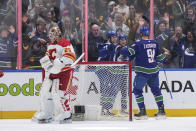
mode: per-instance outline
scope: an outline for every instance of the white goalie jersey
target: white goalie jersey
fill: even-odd
[[[46,56],[41,59],[40,62],[43,68],[51,73],[56,74],[66,70],[70,68],[71,64],[75,61],[76,58],[75,53],[73,47],[69,41],[65,39],[61,39],[58,43],[54,44],[53,43],[49,43],[48,48],[46,54]]]

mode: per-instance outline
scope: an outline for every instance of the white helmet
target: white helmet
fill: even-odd
[[[57,26],[52,27],[49,31],[49,35],[48,36],[51,41],[54,42],[58,39],[57,38],[61,37],[61,31],[59,27]]]

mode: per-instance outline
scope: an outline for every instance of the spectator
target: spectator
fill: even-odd
[[[44,7],[44,4],[42,0],[35,0],[34,3],[35,4],[30,4],[28,8],[27,14],[26,14],[28,17],[29,21],[31,21],[33,25],[34,27],[36,23],[36,21],[38,18],[39,17],[45,18],[46,16],[47,9]]]
[[[8,0],[7,5],[7,13],[5,17],[4,18],[2,23],[8,25],[9,24],[10,25],[14,25],[15,27],[16,23],[16,1],[10,0]]]
[[[63,16],[61,20],[62,24],[62,33],[64,37],[65,38],[70,41],[74,38],[73,31],[74,31],[72,22],[73,20],[68,16]]]
[[[123,23],[123,18],[122,14],[118,13],[115,14],[114,22],[111,23],[111,25],[109,25],[111,29],[115,31],[119,28],[121,28],[124,34],[128,35],[129,31],[129,30],[128,26]]]
[[[196,7],[196,1],[194,0],[188,0],[188,4],[192,6]]]
[[[188,6],[187,9],[185,18],[184,27],[183,25],[184,33],[188,32],[186,31],[188,30],[194,30],[194,37],[196,34],[196,12],[194,7],[190,6]]]
[[[48,44],[46,43],[50,40],[49,39],[47,35],[46,28],[46,21],[42,18],[41,17],[37,19],[36,24],[36,29],[33,29],[30,33],[29,31],[30,39],[37,41],[35,40],[37,40],[41,42],[43,44]]]
[[[52,16],[52,19],[56,24],[60,18],[60,9],[59,4],[60,6],[59,0],[58,1],[54,0],[43,0],[44,4],[48,11],[49,10],[50,11]]]
[[[0,68],[3,69],[16,69],[16,59],[12,59],[16,57],[12,55],[16,55],[12,53],[15,52],[17,44],[16,40],[14,36],[15,33],[15,29],[12,25],[9,29],[7,25],[1,25],[0,28]]]
[[[61,22],[62,20],[62,31],[63,37],[70,41],[72,44],[75,50],[76,54],[76,56],[78,56],[80,51],[76,50],[77,48],[78,50],[78,45],[80,41],[78,36],[78,32],[76,28],[73,27],[72,21],[70,17],[68,16],[63,16]]]
[[[60,8],[61,12],[61,15],[63,15],[63,12],[66,12],[64,11],[68,12],[68,16],[72,18],[70,19],[74,19],[73,20],[77,17],[80,17],[81,15],[81,4],[80,0],[64,0],[60,2],[64,4],[59,6],[61,6],[61,10]]]
[[[149,2],[151,1],[147,0],[135,0],[134,5],[136,9],[136,12],[141,15],[145,15],[145,14],[148,10],[150,6]]]
[[[54,16],[52,12],[50,11],[47,12],[47,17],[45,18],[46,24],[46,31],[49,32],[49,28],[54,24],[56,23],[56,18],[54,18]]]
[[[127,6],[127,0],[118,0],[119,4],[115,7],[114,8],[114,13],[118,13],[122,14],[122,15],[124,19],[125,22],[126,20],[129,16],[129,6]]]
[[[137,27],[135,28],[137,28],[135,36],[135,40],[139,40],[141,36],[140,35],[140,29],[144,26],[149,26],[149,19],[145,16],[140,16],[138,22]]]
[[[158,26],[157,33],[155,36],[155,40],[160,44],[160,47],[161,49],[166,48],[164,49],[170,50],[169,39],[168,40],[169,36],[169,31],[166,27],[166,22],[165,21],[161,21]]]
[[[174,45],[173,40],[175,35],[175,31],[174,27],[170,26],[169,31],[168,41],[167,39],[169,46],[169,48],[165,48],[168,50],[163,50],[162,48],[162,51],[167,52],[168,52],[168,56],[166,55],[167,56],[166,59],[166,63],[164,64],[165,66],[165,68],[177,68],[177,66],[179,62],[178,63],[176,57],[177,58],[178,58],[177,51],[174,47],[173,43]],[[175,63],[176,61],[177,63]]]
[[[30,32],[29,31],[28,36],[23,35],[23,49],[24,67],[31,66],[36,66],[40,65],[39,60],[45,53],[47,44],[49,40],[49,39],[47,35],[46,26],[46,22],[43,18],[39,17],[36,22],[36,28],[32,28]]]
[[[0,18],[2,21],[7,14],[7,2],[9,1],[5,0],[1,0],[0,5]]]
[[[115,1],[111,1],[108,3],[107,12],[107,17],[111,17],[113,20],[114,16],[114,11],[113,13],[114,9],[114,8],[116,5]]]
[[[39,63],[40,58],[42,58],[45,54],[47,49],[46,44],[42,44],[41,42],[37,40],[33,40],[33,41],[28,37],[25,38],[25,36],[23,36],[23,42],[26,42],[24,43],[23,44],[23,65],[24,69],[28,69],[30,67],[32,69],[34,69],[30,66],[40,66],[40,61]],[[41,68],[36,68],[39,69]]]
[[[174,16],[174,25],[177,26],[182,26],[183,25],[185,10],[186,12],[186,5],[185,0],[176,0],[176,1],[172,6],[172,12],[174,13],[172,13]]]
[[[116,31],[118,37],[120,34],[123,34],[123,32],[122,28],[118,28]]]
[[[135,40],[135,36],[138,24],[138,22],[136,20],[136,11],[134,5],[130,5],[129,9],[130,13],[129,11],[129,16],[125,24],[128,26],[130,31],[128,35],[128,45],[132,45],[132,44]]]
[[[160,21],[161,15],[159,11],[159,7],[158,9],[157,5],[154,4],[154,27],[158,27],[156,26],[158,25]],[[146,16],[149,20],[150,16],[150,11],[149,9],[147,13],[145,13],[145,18]]]
[[[96,18],[99,18],[101,15],[104,19],[105,21],[107,14],[108,16],[108,14],[107,10],[106,12],[108,4],[106,3],[108,3],[107,0],[96,0],[94,1],[95,7],[95,14]]]
[[[158,8],[161,15],[163,15],[167,10],[167,5],[166,4],[168,0],[158,0],[154,1],[154,4],[157,5],[157,9]]]
[[[170,61],[169,66],[171,68],[181,68],[182,63],[181,59],[182,61],[182,54],[180,53],[179,52],[177,48],[177,47],[179,43],[179,42],[183,41],[184,38],[185,40],[185,36],[182,31],[182,27],[181,26],[177,26],[175,29],[175,33],[173,37],[172,35],[171,42],[171,52],[170,50],[171,54],[171,57],[169,61]]]
[[[177,50],[178,48],[179,54],[183,55],[182,56],[182,68],[196,68],[196,37],[195,37],[193,32],[191,31],[187,31],[186,37],[185,39],[181,39],[177,45]]]
[[[155,41],[159,44],[160,50],[161,48],[162,53],[164,53],[164,54],[168,60],[170,56],[170,50],[169,31],[166,27],[166,23],[165,21],[161,21],[158,26],[158,30],[157,28],[158,31],[156,36],[155,34]]]
[[[99,25],[95,24],[97,23],[92,23],[90,29],[90,31],[88,35],[88,61],[97,61],[98,59],[99,53],[98,55],[98,51],[100,48],[101,50],[103,46],[105,42],[105,40],[103,38],[102,33],[100,29]]]

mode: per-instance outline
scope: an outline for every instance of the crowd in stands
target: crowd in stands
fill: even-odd
[[[167,59],[165,66],[167,68],[196,68],[196,31],[195,27],[196,21],[195,9],[196,3],[194,0],[154,0],[154,38],[160,45],[161,50],[163,51]],[[100,33],[96,33],[100,35],[89,37],[89,56],[94,56],[94,59],[89,59],[96,62],[99,58],[96,52],[99,52],[99,55],[103,56],[103,52],[100,48],[104,47],[102,40],[104,38],[106,46],[108,42],[108,39],[111,44],[111,39],[106,37],[107,32],[111,30],[117,32],[119,40],[118,43],[120,46],[120,37],[119,32],[127,36],[126,39],[126,46],[130,46],[136,41],[140,39],[140,29],[144,26],[149,26],[150,20],[150,0],[119,0],[111,1],[102,0],[98,1],[93,1],[89,3],[91,8],[89,10],[92,14],[90,20],[89,18],[90,23],[94,23],[90,27],[90,32],[92,35],[94,31],[93,27],[96,25]],[[97,49],[91,49],[93,48],[97,47]],[[115,62],[115,59],[111,60]],[[93,51],[97,50],[99,51]]]
[[[44,56],[47,44],[49,41],[48,34],[50,26],[54,23],[58,24],[62,32],[63,37],[69,40],[73,45],[78,57],[82,51],[82,44],[84,40],[84,9],[82,8],[84,4],[84,0],[22,0],[22,30],[23,64],[24,68],[31,66],[39,66],[39,59]],[[107,47],[107,43],[111,41],[111,36],[108,37],[109,32],[115,31],[117,40],[116,44],[120,44],[121,36],[123,35],[126,42],[126,46],[131,46],[136,41],[140,39],[140,29],[144,26],[149,26],[150,20],[150,0],[88,0],[88,21],[89,25],[88,42],[88,61],[96,61],[100,60],[99,58],[103,56],[103,50]],[[196,9],[195,11],[196,4],[195,0],[154,0],[154,38],[160,45],[161,49],[165,54],[167,58],[166,64],[166,68],[196,68]],[[16,69],[17,46],[16,23],[16,6],[17,4],[15,0],[0,0],[0,17],[1,21],[0,30],[0,64],[1,68],[6,65],[10,69]],[[106,61],[115,61],[113,58]],[[10,53],[5,54],[5,50]]]
[[[0,68],[3,69],[16,69],[17,61],[17,46],[16,21],[16,1],[12,0],[0,0]]]

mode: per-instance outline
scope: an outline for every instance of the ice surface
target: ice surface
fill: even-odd
[[[132,122],[126,121],[79,121],[81,122],[75,121],[71,124],[40,124],[34,123],[29,119],[1,119],[0,122],[0,131],[196,131],[196,117],[168,117],[167,119],[163,120],[155,120],[154,118],[150,118],[147,120],[133,120]]]

